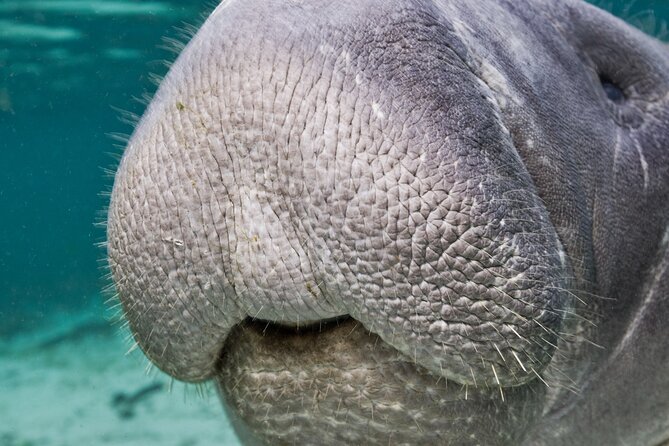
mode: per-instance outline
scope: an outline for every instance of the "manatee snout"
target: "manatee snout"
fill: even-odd
[[[514,386],[536,377],[550,360],[565,307],[562,278],[566,276],[557,235],[502,122],[489,88],[478,79],[452,48],[462,44],[427,14],[407,23],[409,11],[374,29],[367,28],[387,12],[385,6],[357,20],[354,10],[325,30],[316,26],[316,13],[298,30],[285,28],[291,9],[277,7],[273,21],[256,30],[255,7],[234,4],[212,16],[176,64],[133,137],[116,180],[110,218],[110,258],[128,320],[140,346],[165,371],[188,381],[208,378],[231,328],[248,318],[297,327],[348,315],[412,360],[440,376],[468,385]],[[440,59],[443,65],[424,70],[401,66],[396,72],[370,62],[381,56],[389,60],[413,57],[418,46],[426,65]],[[391,32],[405,37],[403,47],[384,44]],[[214,39],[212,33],[223,33],[226,39]]]
[[[627,248],[635,234],[609,241],[619,204],[616,194],[645,186],[643,196],[662,186],[645,159],[613,176],[609,166],[651,152],[623,146],[643,140],[660,147],[667,129],[661,99],[634,102],[642,92],[607,72],[611,56],[576,42],[581,32],[561,28],[591,21],[620,24],[580,2],[525,1],[523,12],[504,1],[304,1],[223,1],[176,60],[130,140],[115,179],[108,220],[109,259],[114,281],[134,338],[152,362],[177,379],[195,382],[214,378],[240,429],[257,441],[311,444],[317,435],[326,443],[389,443],[518,444],[527,430],[570,392],[576,395],[590,358],[601,358],[582,346],[601,338],[595,329],[607,307],[589,308],[585,298],[607,289],[613,248],[620,257],[635,258]],[[638,249],[656,245],[664,213],[656,212]],[[646,125],[665,125],[650,141],[637,132],[645,112],[660,113]],[[651,60],[659,49],[623,27],[627,40],[646,43]],[[642,169],[646,183],[619,179],[636,175]]]

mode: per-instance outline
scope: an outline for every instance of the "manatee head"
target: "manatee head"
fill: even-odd
[[[654,332],[669,318],[667,260],[669,209],[669,48],[600,10],[574,0],[340,0],[239,0],[220,3],[173,65],[132,136],[116,176],[108,217],[108,254],[113,278],[134,338],[151,361],[174,378],[195,382],[213,379],[240,435],[250,444],[578,444],[606,437],[643,445],[669,438],[669,412],[669,395],[650,391],[668,383],[661,368],[669,366],[669,354]],[[641,377],[628,384],[624,379],[635,372]]]

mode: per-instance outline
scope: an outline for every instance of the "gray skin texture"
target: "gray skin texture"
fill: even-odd
[[[303,0],[224,1],[207,20],[171,68],[129,142],[115,180],[108,217],[108,255],[114,282],[135,340],[153,363],[177,379],[194,382],[213,379],[241,437],[250,444],[398,444],[657,445],[669,438],[669,350],[666,340],[669,306],[669,50],[663,44],[588,4],[571,0]]]

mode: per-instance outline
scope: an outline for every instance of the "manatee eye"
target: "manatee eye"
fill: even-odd
[[[599,78],[601,85],[609,100],[613,102],[618,104],[623,102],[626,98],[624,93],[622,89],[615,83],[611,79],[604,75],[600,75]]]

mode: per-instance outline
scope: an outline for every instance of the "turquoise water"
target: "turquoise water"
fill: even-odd
[[[175,56],[165,48],[164,38],[180,38],[176,27],[200,22],[200,17],[213,7],[212,2],[194,1],[155,2],[123,1],[51,1],[0,0],[0,165],[4,168],[0,181],[0,207],[2,214],[0,229],[0,320],[6,321],[0,331],[8,331],[8,326],[33,325],[41,314],[60,308],[67,309],[81,306],[82,300],[97,294],[103,284],[97,262],[103,253],[93,245],[104,237],[104,231],[93,226],[97,212],[103,209],[106,199],[97,195],[110,186],[111,180],[105,177],[101,168],[114,165],[114,160],[107,153],[120,153],[110,134],[129,134],[133,128],[119,120],[122,110],[141,115],[144,105],[135,99],[155,91],[149,73],[165,74],[165,61]]]
[[[155,89],[151,73],[161,76],[174,55],[168,48],[172,39],[183,40],[183,24],[196,25],[216,5],[211,1],[51,0],[0,0],[0,237],[0,339],[8,343],[48,327],[54,334],[30,345],[43,347],[89,335],[102,342],[107,324],[103,316],[100,290],[106,284],[100,267],[103,251],[94,245],[104,239],[104,230],[94,224],[107,199],[102,193],[110,188],[111,180],[103,169],[114,164],[111,154],[120,154],[118,139],[132,132],[132,126],[123,120],[132,114],[141,115],[146,103],[138,99],[151,94]],[[639,1],[632,2],[601,1],[597,3],[666,39],[663,22],[669,20],[669,1]],[[20,444],[17,434],[2,425],[0,412],[0,444]],[[53,367],[48,360],[39,366]],[[71,321],[84,320],[80,327]],[[1,380],[0,395],[5,394]],[[87,347],[95,350],[95,342]]]

